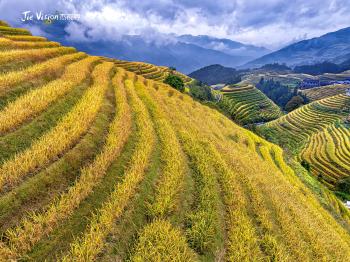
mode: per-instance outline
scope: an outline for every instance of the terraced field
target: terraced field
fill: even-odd
[[[350,172],[350,129],[343,125],[332,125],[322,131],[316,133],[311,136],[306,147],[305,147],[301,153],[301,157],[312,164],[312,172],[325,181],[331,188],[340,179],[349,176]]]
[[[272,72],[260,72],[258,71],[256,72],[253,71],[243,76],[242,77],[242,82],[244,83],[256,85],[263,77],[266,80],[272,80],[276,82],[280,82],[282,85],[292,87],[292,88],[297,87],[302,80],[306,78],[313,78],[313,76],[305,74],[283,73],[283,74],[276,72],[270,71]]]
[[[272,141],[278,143],[291,150],[297,155],[301,154],[301,158],[307,160],[311,165],[313,174],[320,177],[324,177],[325,182],[332,187],[339,178],[350,175],[349,169],[350,163],[347,159],[347,155],[346,150],[349,146],[348,133],[342,123],[350,115],[350,97],[346,95],[338,95],[322,99],[301,107],[278,119],[259,127],[260,132]]]
[[[349,89],[350,87],[347,85],[328,85],[330,86],[326,86],[308,89],[302,90],[300,91],[311,101],[319,100],[321,99],[333,96],[340,94],[346,94],[348,88]]]
[[[240,85],[242,86],[225,87],[221,90],[223,95],[222,103],[227,107],[227,112],[230,112],[231,117],[237,122],[241,124],[246,124],[259,122],[263,122],[275,119],[281,116],[282,114],[281,110],[277,105],[258,89],[251,85]]]
[[[158,66],[151,64],[140,62],[133,62],[121,60],[116,60],[116,62],[115,62],[118,66],[123,68],[128,71],[133,72],[144,77],[148,79],[151,79],[157,81],[164,81],[167,76],[171,73],[172,73],[180,77],[186,85],[187,84],[189,83],[193,80],[191,78],[181,73],[164,66]]]
[[[348,116],[350,97],[345,95],[338,95],[310,103],[295,110],[281,117],[262,126],[261,129],[267,128],[272,132],[281,134],[282,137],[285,137],[292,141],[293,146],[300,149],[308,140],[313,133],[320,131]]]
[[[10,27],[7,23],[3,22],[4,23],[0,24],[0,34],[5,35],[31,35],[31,34],[27,29],[17,28]]]
[[[343,209],[339,212],[341,205],[332,194],[325,196],[323,188],[317,195],[301,182],[294,171],[284,160],[281,148],[240,127],[218,112],[199,103],[166,85],[129,72],[107,59],[90,56],[74,51],[56,51],[55,56],[46,52],[47,46],[33,49],[24,48],[14,54],[12,50],[0,52],[1,57],[10,56],[14,59],[1,60],[0,67],[9,69],[1,75],[0,148],[0,261],[126,261],[318,261],[347,261],[350,255],[350,213]],[[22,58],[31,62],[20,67],[13,67],[19,54]],[[41,57],[33,56],[33,50],[44,50]],[[23,41],[17,38],[10,41]]]

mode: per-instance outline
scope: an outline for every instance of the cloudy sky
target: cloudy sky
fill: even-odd
[[[140,35],[146,39],[163,41],[171,41],[171,36],[184,34],[201,35],[206,35],[234,40],[249,44],[266,47],[274,50],[296,41],[321,35],[331,31],[350,26],[350,0],[248,0],[126,0],[39,0],[0,0],[0,17],[16,26],[21,26],[22,12],[26,11],[50,13],[57,11],[64,13],[77,13],[81,15],[79,23],[73,22],[67,25],[65,30],[73,41],[87,41],[103,39],[117,40],[124,35]],[[40,33],[40,28],[32,28],[33,33]]]

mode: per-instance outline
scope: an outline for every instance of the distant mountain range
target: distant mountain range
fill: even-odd
[[[207,49],[214,50],[233,56],[243,57],[246,59],[253,59],[266,54],[270,53],[272,51],[263,47],[259,47],[252,45],[243,44],[239,42],[230,40],[228,39],[211,37],[206,35],[200,35],[196,36],[190,35],[183,35],[176,38],[180,41],[184,43],[196,45]]]
[[[247,45],[227,39],[222,39],[206,36],[195,36],[191,35],[171,36],[169,41],[147,41],[140,36],[134,35],[129,35],[121,37],[118,41],[111,41],[103,40],[82,42],[84,41],[73,41],[69,39],[67,34],[64,29],[68,25],[64,22],[57,22],[50,25],[37,24],[36,26],[49,35],[48,38],[52,40],[58,41],[66,45],[73,46],[82,51],[88,52],[93,55],[101,55],[126,60],[147,62],[158,65],[172,66],[184,73],[189,73],[202,67],[213,64],[220,64],[227,66],[234,67],[266,54],[271,51],[264,48],[251,45]]]
[[[152,64],[170,66],[175,67],[177,70],[187,74],[199,68],[212,64],[219,64],[234,67],[267,53],[267,49],[255,47],[256,46],[246,45],[226,39],[219,39],[200,36],[199,37],[186,35],[188,36],[181,36],[174,41],[167,43],[146,42],[141,36],[124,36],[119,42],[106,41],[74,43],[66,43],[76,47],[81,50],[97,55],[102,55],[116,58],[126,60],[147,62]],[[223,50],[219,50],[219,47],[223,47]]]
[[[173,66],[179,71],[187,74],[200,68],[215,64],[219,64],[226,67],[245,68],[257,68],[267,64],[280,63],[284,63],[292,67],[299,65],[313,64],[328,61],[338,64],[342,63],[350,58],[350,27],[326,34],[319,37],[301,41],[285,47],[277,51],[273,52],[263,47],[259,47],[252,45],[248,45],[227,39],[217,38],[204,35],[197,36],[189,35],[172,36],[170,41],[147,41],[140,36],[134,35],[123,36],[116,41],[99,40],[82,42],[83,41],[73,41],[66,37],[68,36],[64,29],[67,24],[63,21],[49,25],[38,24],[41,30],[48,34],[48,38],[76,48],[94,55],[100,55],[118,58],[123,60],[140,61],[151,63],[158,65]]]
[[[350,58],[350,27],[349,27],[323,35],[319,37],[301,41],[290,45],[279,50],[263,56],[257,59],[251,61],[242,66],[244,68],[255,68],[260,67],[266,64],[275,63],[285,63],[289,66],[301,65],[319,63],[325,61],[333,62],[339,64]]]

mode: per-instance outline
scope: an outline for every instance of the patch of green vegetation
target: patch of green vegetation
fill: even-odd
[[[309,164],[306,160],[302,160],[301,163],[302,167],[303,166],[309,173],[311,169],[310,162]]]
[[[343,193],[343,194],[341,195],[349,197],[346,199],[349,200],[350,200],[349,195],[350,197],[350,177],[346,177],[342,179],[337,182],[336,188],[338,192],[339,192],[339,191]]]
[[[173,74],[169,74],[164,81],[165,84],[168,84],[174,88],[180,91],[180,92],[184,92],[185,90],[185,86],[183,80],[178,76]]]
[[[261,122],[265,122],[270,120],[275,119],[282,115],[280,108],[275,104],[264,94],[259,90],[252,86],[241,86],[237,87],[233,87],[221,92],[221,96],[218,100],[217,104],[221,109],[229,114],[230,118],[234,120],[238,124],[244,125]]]
[[[334,194],[339,198],[344,201],[350,201],[350,194],[345,193],[340,191],[334,191]]]
[[[280,82],[273,79],[267,79],[267,80],[262,77],[258,83],[257,82],[256,87],[260,90],[268,97],[273,101],[279,106],[289,111],[293,110],[302,104],[305,104],[309,102],[309,99],[305,95],[298,91],[297,85],[288,85]],[[289,102],[288,108],[286,107]],[[302,100],[304,101],[300,101],[300,97]]]
[[[304,98],[299,95],[295,95],[297,96],[294,96],[289,100],[285,106],[285,110],[289,112],[290,112],[296,109],[305,104]]]
[[[197,100],[202,101],[212,101],[214,100],[214,96],[213,95],[210,87],[196,80],[195,80],[188,84],[189,92],[190,95]]]

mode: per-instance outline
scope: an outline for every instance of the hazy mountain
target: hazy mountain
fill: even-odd
[[[70,44],[83,51],[96,55],[101,55],[118,58],[118,59],[134,61],[142,61],[158,65],[171,66],[184,73],[188,73],[209,64],[217,63],[231,66],[235,66],[243,63],[246,59],[246,57],[229,55],[219,51],[203,48],[196,45],[179,42],[158,45],[152,42],[148,43],[144,41],[141,37],[135,36],[127,36],[121,41],[115,42],[107,41],[103,41],[84,43],[70,43]]]
[[[248,59],[253,59],[262,56],[271,52],[271,51],[263,47],[259,47],[252,45],[243,44],[239,42],[228,39],[216,38],[205,35],[194,36],[192,35],[184,35],[177,37],[178,40],[185,43],[194,44],[200,46],[204,48],[216,50],[230,55],[239,56],[244,55]]]
[[[223,65],[215,64],[213,65],[207,66],[193,72],[189,74],[189,76],[205,83],[210,85],[215,84],[224,83],[222,84],[227,84],[236,83],[240,81],[239,73],[236,69],[222,66]]]
[[[333,32],[328,33],[319,37],[301,41],[290,45],[279,50],[263,56],[248,63],[241,67],[259,67],[265,64],[278,62],[279,63],[285,63],[290,66],[319,63],[325,61],[331,61],[335,63],[341,63],[350,57],[350,27]]]
[[[179,37],[172,41],[162,43],[152,42],[146,42],[141,36],[124,36],[119,42],[103,41],[83,43],[66,43],[76,47],[82,50],[93,54],[119,58],[124,60],[141,61],[159,65],[172,66],[184,73],[189,73],[199,68],[213,64],[220,64],[225,66],[234,67],[259,56],[258,54],[266,53],[267,49],[251,46],[247,46],[240,43],[225,39],[221,40],[205,36],[197,37],[188,35]],[[218,43],[223,40],[226,44],[226,50],[219,50],[213,43]],[[210,38],[213,42],[209,43]],[[194,41],[187,41],[191,39]]]
[[[116,40],[102,40],[74,41],[70,39],[64,29],[67,23],[63,22],[58,22],[48,25],[37,24],[36,26],[46,33],[51,40],[58,41],[66,45],[73,46],[80,50],[95,55],[100,55],[117,58],[125,60],[149,62],[158,65],[173,66],[183,73],[189,73],[199,68],[212,64],[219,64],[232,67],[242,64],[266,53],[267,49],[244,44],[226,39],[221,39],[205,36],[200,36],[184,35],[178,37],[174,36],[170,39],[155,39],[155,41],[147,41],[140,36],[124,36]]]

